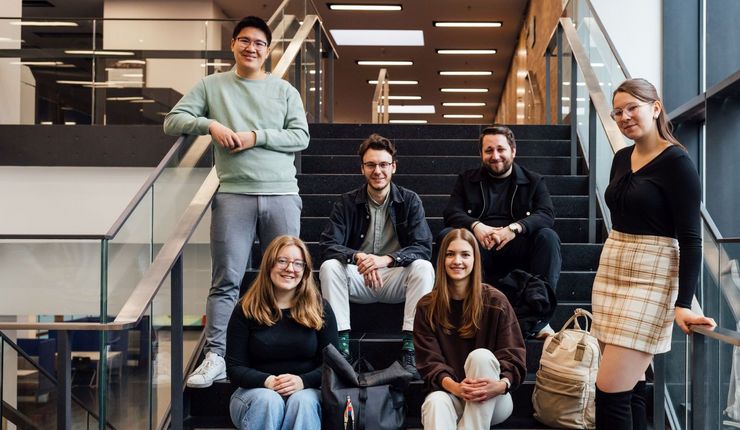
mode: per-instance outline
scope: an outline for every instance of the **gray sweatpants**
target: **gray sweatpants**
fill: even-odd
[[[207,301],[205,335],[206,339],[205,352],[214,352],[224,357],[226,347],[226,331],[228,323],[238,297],[240,286],[249,261],[255,234],[259,237],[262,253],[274,238],[280,235],[290,235],[298,237],[300,233],[300,216],[302,208],[301,198],[297,195],[252,195],[217,193],[212,203],[211,238],[212,270],[212,281]]]

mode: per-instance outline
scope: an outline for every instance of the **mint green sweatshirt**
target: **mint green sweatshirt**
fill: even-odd
[[[288,82],[270,75],[266,79],[254,80],[240,78],[233,69],[228,72],[213,74],[203,78],[189,91],[165,117],[164,132],[170,135],[207,135],[210,123],[215,120],[237,132],[254,131],[256,135],[256,147],[233,154],[213,141],[216,167],[220,183],[219,192],[251,194],[296,194],[298,190],[293,154],[307,148],[309,143],[309,135],[305,112],[298,91]]]

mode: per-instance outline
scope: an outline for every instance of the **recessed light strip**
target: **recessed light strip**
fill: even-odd
[[[502,26],[502,22],[498,21],[491,21],[487,22],[481,21],[456,22],[448,21],[434,21],[433,23],[435,27],[447,27],[470,28],[497,28]]]
[[[18,26],[24,26],[47,27],[77,27],[80,25],[76,22],[62,21],[13,21],[8,23],[11,25]]]
[[[402,10],[402,6],[395,4],[346,4],[328,3],[327,5],[331,10],[352,11],[398,11]]]
[[[414,119],[400,119],[396,120],[389,120],[389,123],[400,124],[425,124],[429,121],[426,120]]]
[[[389,85],[415,85],[419,84],[417,80],[390,80],[388,81]],[[367,82],[372,85],[377,85],[378,81],[376,80],[368,80]]]
[[[490,91],[486,88],[440,88],[441,93],[442,92],[446,92],[473,93],[484,93]]]
[[[483,114],[446,114],[442,116],[445,118],[456,119],[454,118],[461,119],[472,119],[483,118]]]
[[[479,107],[486,106],[486,102],[444,102],[443,101],[442,106],[449,107]]]
[[[130,56],[134,55],[134,52],[126,51],[119,51],[97,50],[65,50],[64,52],[67,54],[90,55],[105,55]]]
[[[495,49],[436,49],[436,53],[443,55],[491,55],[496,54],[497,50]]]
[[[388,100],[421,100],[422,97],[417,95],[390,95],[389,97],[388,95]],[[381,96],[381,100],[385,98],[385,96]]]
[[[438,71],[439,75],[444,76],[491,76],[493,71]]]
[[[411,66],[414,64],[413,61],[407,60],[356,60],[356,64],[360,65],[375,66]]]

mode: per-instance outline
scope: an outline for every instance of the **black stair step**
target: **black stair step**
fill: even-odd
[[[364,179],[358,168],[356,172],[341,174],[298,174],[298,180],[301,196],[313,194],[341,194],[355,189],[364,184]],[[401,186],[408,188],[421,195],[428,194],[443,194],[448,195],[452,192],[457,176],[457,172],[450,174],[415,174],[399,173],[393,176],[393,182]],[[588,177],[584,175],[545,175],[545,180],[551,195],[588,195]]]
[[[453,155],[465,155],[478,156],[480,147],[477,139],[394,139],[393,142],[396,146],[399,156],[422,155],[434,155],[438,156]],[[328,138],[312,138],[308,148],[302,152],[302,155],[354,155],[359,163],[358,149],[363,139],[347,138],[332,139]],[[517,139],[516,146],[516,156],[570,156],[570,140],[533,140]]]
[[[449,156],[445,157],[431,156],[399,156],[397,160],[398,173],[417,174],[458,173],[475,167],[480,164],[480,158],[476,156]],[[357,156],[339,155],[301,155],[301,165],[302,173],[324,174],[329,173],[360,173],[360,166]],[[516,157],[517,164],[544,175],[570,175],[570,157],[551,156],[553,157]],[[583,170],[583,158],[578,157],[579,175]]]
[[[551,196],[556,217],[569,218],[584,218],[588,217],[588,196]],[[328,217],[335,202],[339,199],[339,195],[335,194],[311,194],[313,195],[302,195],[303,208],[302,213],[302,217]],[[449,194],[439,194],[435,195],[427,194],[421,196],[426,217],[441,217],[449,199]]]
[[[312,138],[346,138],[362,140],[374,132],[390,139],[410,138],[415,139],[429,138],[434,139],[478,139],[483,129],[490,125],[446,125],[436,124],[414,125],[386,124],[309,124],[309,131]],[[564,125],[507,125],[512,131],[517,139],[570,139],[570,126]]]
[[[566,242],[575,243],[588,241],[588,219],[584,218],[557,218],[555,224],[555,230],[560,238],[561,242]],[[328,217],[303,217],[301,220],[301,236],[303,240],[310,241],[319,241],[321,232],[325,229],[329,222]],[[444,222],[442,217],[427,217],[427,222],[431,230],[435,235],[444,228]],[[603,227],[603,222],[599,219],[596,224],[597,239],[600,243],[601,232]]]

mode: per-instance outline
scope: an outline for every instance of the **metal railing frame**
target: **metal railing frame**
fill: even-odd
[[[371,123],[376,124],[385,124],[389,123],[389,75],[386,68],[381,68],[378,73],[378,77],[374,92],[373,98],[371,104]]]

